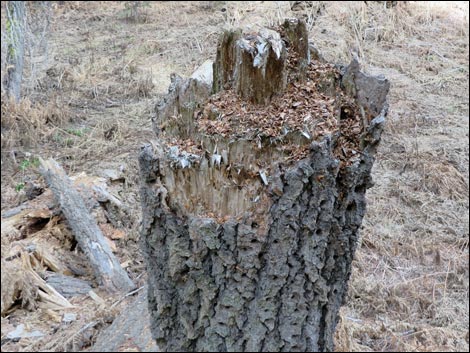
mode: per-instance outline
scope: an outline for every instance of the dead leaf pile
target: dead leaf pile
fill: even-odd
[[[338,158],[344,162],[355,155],[354,151],[359,150],[359,137],[363,130],[362,115],[354,100],[341,90],[339,83],[340,72],[333,64],[327,64],[316,61],[311,63],[308,69],[307,79],[304,83],[294,81],[289,83],[287,90],[281,95],[274,97],[270,105],[266,106],[255,105],[244,100],[232,90],[222,91],[212,96],[197,120],[198,129],[202,132],[211,135],[220,135],[226,138],[246,138],[255,141],[260,138],[285,136],[289,132],[301,132],[308,140],[316,140],[326,135],[335,134],[339,136],[338,141],[341,148],[335,149]],[[304,145],[298,146],[285,146],[284,150],[296,160],[306,157],[308,150]]]
[[[316,71],[327,71],[334,79],[340,75],[335,68],[328,64],[312,63],[306,83],[291,82],[284,93],[274,98],[269,106],[255,105],[243,100],[232,90],[222,91],[211,97],[202,114],[197,121],[199,129],[208,134],[217,134],[227,137],[245,138],[254,139],[258,137],[279,137],[293,131],[302,131],[313,137],[334,132],[338,127],[337,117],[339,113],[337,101],[342,96],[342,92],[338,91],[339,97],[329,96],[320,91],[315,76],[325,75]]]

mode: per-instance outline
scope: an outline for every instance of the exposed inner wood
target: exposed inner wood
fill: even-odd
[[[258,201],[269,197],[266,192],[281,164],[289,165],[308,155],[309,145],[314,141],[320,141],[326,134],[341,140],[341,148],[335,148],[337,156],[346,165],[360,155],[360,136],[365,126],[372,118],[367,107],[360,110],[353,97],[342,88],[340,69],[331,64],[310,60],[308,41],[303,23],[290,20],[279,29],[283,37],[273,30],[264,30],[257,34],[243,34],[239,31],[224,33],[219,43],[217,59],[213,66],[206,62],[187,81],[174,74],[168,95],[158,104],[154,127],[163,142],[159,148],[166,152],[159,162],[161,175],[160,181],[167,189],[169,202],[184,213],[195,215],[214,215],[218,219],[241,216],[246,212],[250,213],[259,208]],[[280,71],[283,78],[276,89],[277,95],[268,92]],[[283,60],[282,66],[271,70],[268,63]],[[261,92],[263,99],[249,100],[247,95],[253,96],[253,92]],[[211,89],[221,91],[210,96]],[[289,43],[289,51],[285,49],[284,42]]]
[[[358,232],[365,210],[365,191],[371,184],[370,174],[387,110],[385,98],[389,87],[388,81],[361,74],[357,62],[341,67],[309,59],[308,39],[301,21],[289,21],[277,31],[261,29],[258,33],[226,32],[221,36],[214,66],[206,64],[187,80],[174,75],[168,94],[157,106],[153,124],[159,139],[143,147],[140,155],[141,193],[143,208],[142,232],[143,248],[149,270],[149,297],[152,334],[163,351],[331,351],[338,312],[347,289]]]

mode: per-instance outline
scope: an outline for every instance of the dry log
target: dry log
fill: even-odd
[[[45,161],[41,159],[41,166],[40,170],[54,194],[69,225],[80,247],[84,252],[88,259],[92,267],[99,282],[111,291],[127,291],[135,287],[127,274],[122,268],[117,258],[113,255],[111,250],[95,220],[88,211],[83,200],[77,190],[75,190],[70,180],[64,171],[57,162],[52,159]]]

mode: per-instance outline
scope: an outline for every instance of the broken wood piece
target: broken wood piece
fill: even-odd
[[[89,296],[97,303],[102,306],[106,306],[106,303],[104,299],[103,299],[97,294],[92,290],[91,289],[88,293]]]
[[[52,158],[46,161],[40,158],[40,171],[45,178],[59,204],[64,215],[80,247],[84,252],[88,259],[94,271],[99,282],[111,291],[127,291],[133,289],[134,285],[126,273],[121,267],[119,262],[112,252],[95,220],[88,211],[83,200],[78,192],[73,186],[70,179],[60,165]]]
[[[33,253],[34,257],[42,264],[44,264],[52,271],[66,275],[72,275],[71,271],[60,261],[46,248],[38,242],[34,242],[31,244],[35,247]]]
[[[21,269],[20,261],[6,261],[2,258],[1,263],[2,272],[1,270],[1,316],[5,315],[15,302],[21,297],[21,293],[23,288],[24,278],[24,273]]]
[[[225,87],[232,86],[241,97],[257,104],[264,105],[269,104],[273,96],[284,91],[287,84],[287,75],[286,66],[287,52],[283,42],[278,32],[264,28],[259,33],[242,35],[240,31],[225,31],[220,40],[217,51],[217,57],[214,67],[214,90],[218,91]]]
[[[266,174],[264,171],[260,171],[259,173],[262,180],[264,184],[264,185],[268,185],[268,182]]]
[[[69,276],[63,275],[48,271],[47,270],[43,276],[47,284],[51,286],[59,292],[62,296],[66,297],[71,297],[79,295],[86,294],[92,289],[88,282],[80,279]]]
[[[9,332],[6,336],[7,339],[15,340],[27,338],[35,338],[45,336],[43,335],[45,334],[38,330],[35,330],[31,332],[28,332],[24,330],[25,325],[23,324],[19,324],[15,329],[14,331]]]
[[[290,51],[296,53],[298,57],[297,62],[294,68],[292,68],[293,72],[292,75],[295,80],[302,81],[306,80],[306,74],[308,66],[310,62],[310,53],[308,39],[308,33],[306,25],[304,21],[301,21],[295,18],[290,19],[286,19],[282,26],[285,33],[285,38],[288,43]]]
[[[149,352],[156,352],[160,351],[151,335],[150,326],[150,316],[148,308],[148,304],[147,289],[145,289],[129,302],[126,309],[116,317],[111,325],[98,334],[95,344],[90,348],[89,352],[108,352],[129,351],[123,348],[128,346],[132,343],[134,351]]]
[[[29,308],[35,308],[38,306],[44,309],[55,310],[60,310],[73,306],[62,295],[40,277],[36,271],[44,266],[39,262],[44,260],[38,253],[36,244],[31,244],[34,246],[25,246],[18,252],[15,250],[13,255],[2,261],[1,314],[6,314],[17,300],[21,300],[22,306]]]
[[[72,308],[73,306],[71,303],[37,274],[32,267],[29,254],[23,252],[21,257],[22,259],[23,269],[25,272],[25,279],[27,279],[28,285],[39,289],[41,289],[37,291],[38,295],[42,302],[42,306],[47,309],[58,310],[66,308]]]

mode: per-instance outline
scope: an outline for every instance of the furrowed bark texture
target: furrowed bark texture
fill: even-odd
[[[379,112],[362,133],[362,151],[350,166],[341,167],[335,155],[336,135],[331,135],[310,143],[308,156],[288,166],[275,163],[276,153],[263,150],[263,155],[254,147],[246,147],[241,139],[226,141],[219,137],[213,137],[214,155],[204,154],[195,164],[197,158],[186,153],[179,154],[158,143],[144,146],[140,154],[141,194],[143,210],[142,246],[147,260],[149,287],[148,291],[152,333],[161,351],[332,351],[334,331],[338,320],[338,311],[345,297],[360,226],[365,212],[365,191],[372,183],[370,174],[377,145],[380,139],[387,108],[384,100]],[[231,182],[226,166],[238,163],[248,165],[251,155],[257,160],[271,160],[274,172],[266,178],[259,177],[245,183],[241,190]],[[356,89],[355,98],[366,97],[362,103],[369,110],[369,103],[379,105],[382,89],[388,90],[388,82],[384,80],[380,92],[357,92],[363,88],[380,86],[379,80],[361,74],[353,63],[343,74],[343,85]],[[181,92],[190,87],[190,80],[175,82],[163,105],[176,112],[185,104]],[[220,58],[227,57],[228,50],[219,48],[218,60],[214,66],[214,86],[206,81],[207,87],[223,87]],[[167,130],[180,137],[186,134],[175,124]],[[171,116],[163,116],[161,105],[157,110],[158,125]],[[202,103],[209,96],[204,92],[194,100]],[[231,216],[222,219],[212,214]],[[226,38],[221,43],[234,42]],[[219,159],[214,157],[218,153],[224,157]],[[229,152],[238,148],[237,155]],[[221,196],[207,198],[206,194]],[[268,55],[276,55],[273,48]],[[225,155],[221,149],[230,150]]]

